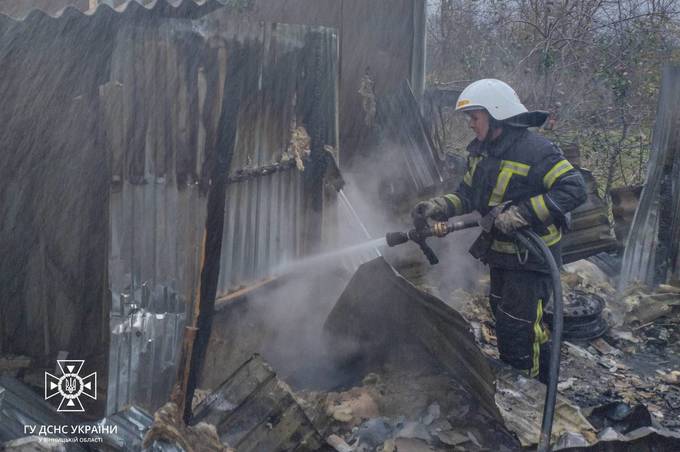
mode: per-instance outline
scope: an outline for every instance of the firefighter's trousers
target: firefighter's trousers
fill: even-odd
[[[528,376],[536,378],[545,383],[547,381],[550,357],[550,345],[548,332],[542,322],[544,305],[549,301],[552,291],[551,279],[548,274],[523,270],[514,270],[492,267],[490,273],[490,305],[495,317],[497,342],[501,360],[520,370],[524,371]]]

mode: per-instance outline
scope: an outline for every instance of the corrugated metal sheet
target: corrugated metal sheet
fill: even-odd
[[[153,421],[153,417],[144,411],[135,406],[131,406],[98,421],[94,424],[103,427],[110,427],[107,431],[111,431],[111,427],[116,427],[116,434],[109,434],[101,435],[105,445],[113,450],[120,451],[133,451],[140,450],[144,435],[151,425]],[[175,449],[166,449],[169,450],[177,450]]]
[[[24,432],[24,426],[36,426],[38,430],[34,433],[37,435],[41,426],[51,426],[74,425],[78,423],[61,413],[57,413],[55,409],[34,391],[14,378],[0,376],[0,447],[6,442],[27,436]],[[87,450],[74,443],[70,444],[69,451],[82,451]],[[49,435],[61,437],[61,435]]]
[[[357,170],[356,166],[363,164],[362,158],[370,152],[371,131],[364,119],[363,99],[359,92],[362,77],[367,73],[375,83],[375,93],[379,97],[395,89],[406,79],[410,81],[417,99],[421,97],[424,86],[425,34],[426,0],[253,0],[253,10],[247,13],[257,18],[270,21],[335,27],[338,31],[342,55],[340,63],[340,95],[338,100],[340,141],[342,145],[340,162],[343,169]]]
[[[199,296],[203,247],[207,214],[207,197],[217,153],[218,127],[226,84],[235,83],[225,75],[241,62],[241,54],[256,53],[254,49],[244,50],[239,38],[212,40],[209,25],[187,21],[168,21],[151,28],[146,24],[129,24],[119,30],[111,60],[111,83],[101,89],[101,99],[107,114],[107,136],[112,177],[111,210],[111,237],[109,279],[114,301],[109,369],[108,414],[134,402],[152,412],[168,399],[174,382],[184,324]]]
[[[81,11],[86,11],[89,7],[89,0],[5,0],[0,3],[0,14],[5,14],[14,17],[24,17],[30,10],[39,9],[53,15],[64,9],[66,6],[71,6]]]
[[[229,184],[226,191],[221,287],[227,291],[265,275],[280,264],[312,250],[320,242],[324,163],[319,157],[325,144],[337,147],[336,114],[337,39],[333,31],[322,28],[258,23],[223,16],[190,21],[222,5],[214,0],[174,2],[160,0],[145,7],[134,2],[113,10],[105,5],[86,15],[70,7],[54,17],[35,10],[21,20],[0,16],[3,109],[0,118],[9,127],[0,132],[2,162],[0,240],[5,257],[1,283],[2,351],[24,354],[50,362],[58,350],[66,350],[103,374],[109,369],[107,413],[133,402],[153,411],[169,394],[185,312],[191,312],[199,293],[208,194],[213,188],[214,169],[225,165],[220,135],[224,119],[235,122],[236,143],[229,167],[234,175],[238,169],[270,164],[284,158],[293,125],[306,127],[311,139],[311,153],[304,172],[292,169]],[[222,113],[222,105],[236,105],[236,117]],[[110,341],[110,361],[103,358]]]
[[[112,315],[112,332],[109,361],[109,381],[107,397],[107,413],[115,413],[132,402],[152,412],[167,401],[175,380],[178,355],[185,323],[185,315],[178,313],[150,313],[143,310],[122,316]]]
[[[24,431],[25,426],[36,427],[35,436],[45,441],[45,435],[38,436],[41,427],[67,426],[68,430],[76,426],[86,424],[58,412],[39,395],[30,388],[14,378],[0,376],[0,448],[7,442],[28,436]],[[153,421],[153,417],[137,407],[131,406],[110,416],[89,424],[108,428],[101,433],[93,435],[103,441],[96,450],[131,451],[140,451],[143,437]],[[154,442],[148,451],[179,452],[181,449],[173,444]],[[76,442],[70,442],[63,444],[69,452],[78,452],[94,449],[81,446]],[[55,435],[51,434],[48,436],[66,439],[64,435]],[[107,433],[114,431],[114,426],[116,433]]]
[[[220,18],[220,25],[209,28],[223,30],[213,35],[213,39],[235,36],[254,50],[246,65],[252,65],[254,72],[244,81],[235,147],[230,166],[230,175],[233,179],[244,170],[265,167],[294,157],[288,152],[292,127],[304,127],[310,135],[312,152],[304,171],[299,171],[294,164],[272,173],[247,178],[227,184],[218,297],[269,276],[280,266],[310,251],[315,244],[309,217],[322,214],[314,210],[312,196],[321,195],[318,156],[323,145],[336,146],[335,112],[337,45],[335,32],[329,29],[254,22]]]
[[[111,298],[118,304],[123,297],[127,305],[124,316],[137,306],[148,312],[184,311],[184,305],[192,302],[197,288],[211,166],[214,162],[216,125],[222,103],[224,68],[215,62],[228,48],[210,45],[191,20],[223,6],[215,0],[171,2],[160,0],[143,6],[133,1],[114,10],[104,5],[86,14],[69,7],[54,17],[36,10],[19,20],[0,14],[0,94],[2,98],[0,141],[1,202],[0,245],[4,258],[0,264],[0,351],[32,356],[36,362],[52,364],[57,351],[67,350],[72,358],[83,359],[101,374],[107,373],[106,352],[110,336],[109,313]],[[175,320],[141,335],[154,341],[132,351],[143,358],[150,347],[157,356],[169,346],[167,338],[155,340],[159,330],[177,331]],[[163,365],[156,372],[166,380],[167,369]]]
[[[641,196],[628,236],[625,248],[619,285],[620,289],[625,289],[628,284],[638,281],[651,286],[672,279],[680,279],[680,170],[680,128],[676,127],[680,119],[680,111],[675,100],[680,96],[680,66],[668,66],[664,68],[654,131],[646,181]]]
[[[383,145],[391,150],[388,154],[393,166],[390,176],[397,180],[405,194],[421,192],[444,181],[439,169],[440,163],[429,136],[417,102],[408,81],[404,80],[399,87],[378,101],[378,115],[381,119]]]
[[[131,0],[123,2],[117,2],[114,7],[100,0],[96,9],[88,9],[88,1],[74,1],[61,0],[48,3],[41,1],[26,2],[25,0],[18,0],[24,3],[20,5],[5,5],[0,11],[0,21],[7,18],[23,21],[41,20],[46,17],[60,20],[66,18],[76,18],[80,16],[90,16],[98,21],[112,13],[124,14],[120,19],[127,20],[131,17],[138,18],[142,15],[150,13],[148,17],[172,17],[186,19],[196,19],[224,6],[224,2],[217,0],[155,0],[149,1]]]

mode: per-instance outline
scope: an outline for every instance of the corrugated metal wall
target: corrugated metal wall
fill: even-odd
[[[86,359],[86,369],[99,371],[99,390],[106,392],[107,351],[110,339],[109,310],[113,299],[114,330],[117,315],[128,316],[137,307],[146,312],[183,312],[194,296],[199,275],[209,171],[215,160],[215,129],[221,101],[217,60],[219,52],[192,28],[191,20],[223,6],[213,0],[198,4],[190,0],[171,5],[161,0],[148,9],[134,2],[117,11],[105,6],[88,16],[70,8],[56,18],[35,10],[19,21],[0,14],[0,94],[2,98],[0,141],[0,251],[0,353],[26,354],[34,359],[34,366],[53,367],[57,352],[66,351],[70,359]],[[179,335],[162,332],[157,349],[165,350]],[[164,328],[140,332],[144,341]],[[90,413],[104,412],[103,406],[87,408]],[[99,405],[107,399],[100,392]]]
[[[342,146],[340,163],[344,169],[362,164],[360,157],[369,151],[371,135],[370,127],[366,124],[362,97],[359,93],[362,77],[367,74],[373,81],[376,96],[382,96],[398,88],[404,80],[409,80],[417,99],[422,95],[424,87],[425,53],[425,30],[426,0],[254,0],[254,9],[250,14],[261,19],[291,23],[330,26],[338,29],[342,56],[340,63],[340,95],[338,101],[340,129],[339,133]]]
[[[168,398],[174,379],[186,314],[195,300],[200,277],[202,245],[206,219],[207,197],[202,187],[208,186],[207,154],[215,148],[216,129],[222,103],[221,96],[225,68],[217,63],[219,50],[209,48],[203,38],[194,32],[192,21],[174,21],[152,24],[128,24],[118,30],[111,58],[111,81],[100,88],[106,151],[110,158],[111,182],[110,215],[109,285],[112,292],[111,339],[109,367],[108,414],[133,402],[153,411]]]
[[[651,287],[672,280],[680,279],[680,153],[680,128],[676,127],[680,119],[680,110],[677,106],[677,100],[680,95],[680,67],[669,65],[664,68],[663,73],[651,150],[646,180],[626,243],[618,289],[625,290],[629,284],[640,282]]]
[[[249,60],[255,71],[246,78],[241,99],[242,108],[238,117],[238,131],[226,189],[224,229],[218,288],[219,297],[272,275],[279,266],[311,251],[320,235],[320,205],[314,206],[314,196],[321,195],[323,171],[321,153],[323,145],[336,146],[336,98],[337,44],[335,32],[328,29],[222,18],[209,29],[222,30],[212,38],[236,37],[253,50],[253,60]],[[295,156],[289,148],[293,128],[304,128],[310,137],[310,155],[300,155],[304,167],[302,171],[294,164]]]
[[[199,295],[201,258],[207,212],[205,191],[214,189],[210,180],[218,153],[207,152],[219,146],[221,107],[231,104],[236,138],[228,166],[230,182],[226,188],[218,296],[270,275],[275,267],[312,249],[323,206],[314,205],[315,194],[321,195],[323,170],[318,155],[320,144],[335,146],[336,34],[326,29],[255,22],[222,16],[191,23],[171,22],[154,27],[133,25],[119,30],[111,61],[111,83],[101,88],[102,103],[108,114],[107,139],[110,145],[112,179],[111,210],[110,286],[113,292],[112,335],[109,368],[109,414],[130,403],[154,410],[168,398],[173,384],[184,322],[189,320]],[[288,149],[293,126],[309,128],[311,152],[304,158],[305,170],[299,172]]]
[[[54,366],[57,352],[68,351],[73,359],[85,359],[92,370],[105,370],[105,347],[108,341],[108,306],[106,294],[106,244],[108,193],[105,157],[98,147],[96,88],[102,77],[97,68],[106,65],[107,41],[111,36],[105,27],[100,34],[91,35],[93,22],[70,16],[57,19],[35,11],[22,21],[0,15],[0,125],[0,284],[0,353],[23,354],[32,358],[34,366]]]
[[[134,2],[116,11],[102,5],[90,16],[71,9],[57,18],[33,11],[23,22],[0,16],[3,109],[2,160],[0,244],[3,253],[0,294],[2,352],[25,353],[52,365],[56,351],[67,350],[71,359],[97,360],[101,389],[109,393],[108,413],[133,402],[152,410],[167,398],[173,379],[182,327],[199,294],[209,194],[214,192],[214,168],[229,167],[230,181],[226,190],[219,293],[225,293],[272,273],[281,264],[317,249],[320,241],[324,203],[325,145],[337,147],[337,36],[330,29],[255,22],[221,15],[193,21],[220,6],[213,0],[199,4],[186,0],[177,7],[160,0],[150,10]],[[296,168],[289,147],[293,127],[303,127],[309,135],[309,155],[303,154],[304,172]],[[220,137],[225,117],[236,130],[235,146],[226,163]],[[108,389],[105,367],[109,342]],[[233,105],[235,110],[223,115],[222,108]]]

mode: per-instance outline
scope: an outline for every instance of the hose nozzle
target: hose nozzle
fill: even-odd
[[[409,241],[408,233],[402,232],[388,232],[386,235],[386,242],[389,247],[392,247],[403,244]]]

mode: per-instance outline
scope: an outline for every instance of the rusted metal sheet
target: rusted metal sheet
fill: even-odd
[[[680,129],[676,126],[680,118],[680,109],[675,101],[680,95],[680,66],[666,66],[663,71],[659,101],[646,180],[627,240],[623,261],[619,288],[624,289],[628,284],[638,281],[648,285],[653,285],[673,279],[680,279],[680,182],[680,151]]]

